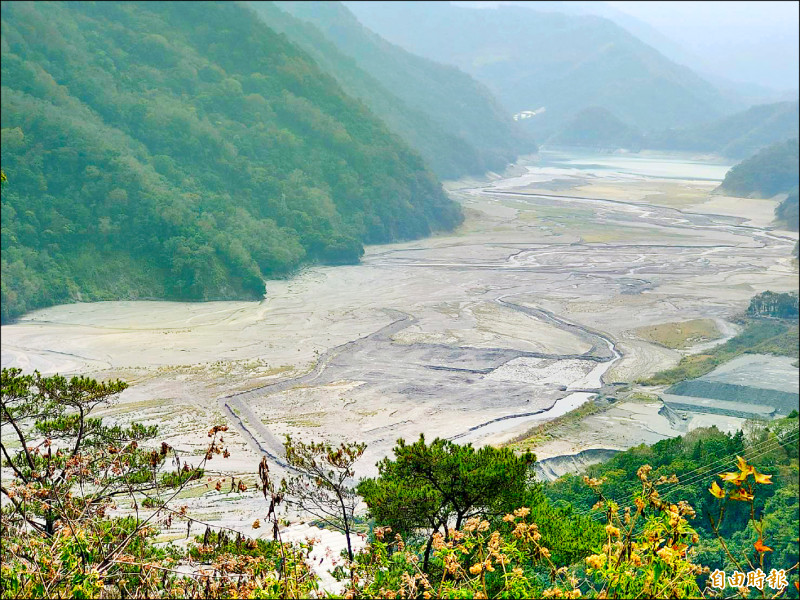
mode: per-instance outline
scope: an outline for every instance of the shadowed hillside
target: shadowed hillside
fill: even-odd
[[[359,23],[350,11],[338,2],[252,2],[252,6],[267,24],[286,35],[310,54],[321,67],[334,76],[347,93],[361,100],[393,130],[420,153],[440,177],[455,178],[467,174],[481,174],[488,170],[500,170],[520,154],[536,152],[536,145],[511,118],[485,87],[454,67],[442,65],[410,53],[388,42]]]
[[[395,136],[364,106],[353,100],[300,49],[262,23],[248,9],[234,3],[11,3],[2,4],[2,165],[8,180],[2,199],[2,316],[5,320],[37,307],[72,301],[154,297],[180,299],[261,298],[264,278],[283,275],[304,262],[349,263],[359,260],[363,244],[413,238],[460,223],[460,213],[418,155]]]

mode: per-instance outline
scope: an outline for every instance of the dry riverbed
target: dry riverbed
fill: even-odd
[[[261,302],[172,303],[168,302],[113,302],[59,306],[35,312],[2,329],[2,364],[51,373],[83,373],[98,378],[120,377],[133,384],[105,415],[123,421],[159,422],[168,443],[198,456],[211,424],[228,422],[232,457],[214,466],[225,473],[252,474],[264,451],[278,460],[284,433],[309,439],[362,440],[369,446],[357,474],[373,474],[375,461],[389,453],[397,437],[437,436],[478,443],[502,443],[589,400],[594,395],[676,364],[682,354],[734,331],[730,321],[757,292],[797,290],[797,272],[790,255],[798,234],[771,229],[773,201],[734,199],[713,195],[728,166],[672,156],[563,156],[546,153],[516,166],[511,177],[449,183],[448,190],[464,207],[467,220],[458,231],[408,243],[369,247],[361,265],[307,268],[290,280],[267,282],[267,298]],[[687,426],[664,414],[657,402],[625,401],[599,416],[589,416],[574,438],[536,449],[542,458],[591,450],[618,449],[680,433]],[[262,510],[242,502],[243,514]],[[692,425],[708,424],[700,417]]]

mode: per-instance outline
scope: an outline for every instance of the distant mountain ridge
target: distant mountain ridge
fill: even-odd
[[[712,152],[735,158],[744,158],[771,144],[800,135],[800,104],[796,101],[783,102],[754,106],[710,123],[652,133],[647,138],[645,143],[648,148],[671,150],[682,150]]]
[[[9,183],[2,190],[2,315],[4,321],[38,307],[73,301],[149,298],[197,300],[264,297],[264,278],[283,275],[305,262],[353,263],[363,254],[363,244],[415,238],[457,225],[462,218],[459,206],[450,200],[421,158],[359,102],[352,99],[299,48],[265,25],[243,4],[222,2],[3,2],[2,7],[2,166]]]
[[[589,107],[580,111],[561,129],[555,134],[546,140],[547,145],[568,146],[603,149],[617,149],[622,148],[635,151],[642,149],[643,136],[637,129],[628,125],[606,109],[599,107]]]
[[[346,4],[362,23],[387,39],[413,52],[441,62],[456,65],[486,84],[512,112],[546,107],[545,113],[524,122],[537,136],[552,135],[581,109],[597,106],[623,116],[626,122],[644,132],[711,121],[739,108],[728,97],[690,69],[671,61],[621,27],[604,18],[544,12],[513,6],[501,6],[495,9],[464,8],[444,2],[350,2]]]
[[[510,116],[485,87],[454,67],[442,64],[414,55],[382,38],[362,25],[349,10],[339,2],[251,2],[252,6],[268,25],[283,33],[309,53],[326,71],[334,76],[346,92],[361,100],[394,131],[419,152],[442,178],[456,178],[466,174],[481,174],[489,170],[501,170],[519,155],[536,151],[536,143]]]

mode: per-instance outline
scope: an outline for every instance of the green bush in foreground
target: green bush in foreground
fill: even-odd
[[[437,515],[451,514],[435,529],[424,520],[405,522],[401,512],[390,513],[402,536],[378,520],[369,545],[338,569],[345,598],[541,598],[720,597],[736,590],[715,588],[720,576],[702,565],[703,548],[715,543],[726,556],[725,569],[769,569],[768,555],[777,550],[785,519],[791,524],[796,489],[784,485],[768,498],[775,510],[764,509],[764,490],[777,489],[784,472],[762,472],[750,461],[740,457],[735,471],[723,474],[702,494],[710,521],[710,534],[701,539],[692,505],[680,498],[667,498],[666,489],[680,482],[674,475],[656,475],[647,463],[636,470],[637,488],[628,487],[623,497],[606,495],[603,478],[586,477],[583,484],[595,494],[594,517],[603,517],[600,524],[565,507],[551,507],[528,474],[532,456],[455,445],[438,439],[428,446],[423,439],[409,447],[399,442],[395,461],[384,461],[379,477],[368,485],[373,515],[379,515],[390,496],[379,493],[383,484],[407,498],[413,486]],[[164,488],[161,470],[169,458],[179,461],[167,444],[146,449],[146,440],[124,445],[98,437],[105,431],[123,435],[124,429],[107,428],[99,419],[86,426],[89,410],[125,388],[121,382],[99,383],[92,380],[22,375],[18,369],[2,370],[2,422],[24,440],[19,449],[9,448],[3,437],[3,467],[16,475],[3,481],[4,504],[0,516],[0,597],[11,598],[305,598],[325,596],[308,560],[313,543],[282,543],[277,512],[289,490],[273,483],[266,457],[259,464],[257,488],[264,496],[266,536],[253,539],[230,529],[199,522],[174,501],[216,455],[229,456],[222,443],[226,426],[211,426],[205,457],[197,467],[177,467],[176,488]],[[156,535],[176,523],[206,527],[187,546],[156,542]],[[771,568],[764,596],[779,597],[780,582],[797,587],[796,566],[784,565],[783,581]],[[50,469],[58,452],[58,432],[72,432],[77,422],[83,422],[62,468]],[[745,529],[728,534],[726,519],[744,514]],[[110,516],[124,501],[133,504],[124,516]],[[782,551],[780,561],[798,560],[790,548]],[[50,414],[28,412],[37,400]],[[54,436],[39,441],[40,431]],[[577,523],[572,532],[564,523]],[[213,486],[220,491],[223,477]],[[248,489],[240,480],[238,491]]]

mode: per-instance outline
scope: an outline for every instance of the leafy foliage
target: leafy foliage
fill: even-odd
[[[359,482],[358,492],[363,496],[372,516],[381,524],[392,526],[397,532],[408,533],[421,529],[428,531],[429,543],[426,559],[435,533],[443,530],[446,536],[451,525],[459,529],[466,519],[480,515],[487,516],[500,514],[521,503],[532,480],[530,466],[536,458],[530,452],[518,457],[511,450],[488,447],[476,449],[469,444],[463,446],[437,437],[429,446],[422,435],[418,441],[408,446],[401,438],[394,449],[395,460],[385,458],[378,463],[379,476]]]
[[[361,104],[353,100],[305,54],[238,3],[58,2],[5,4],[2,16],[2,164],[9,181],[2,196],[2,319],[7,320],[34,308],[69,301],[154,297],[201,300],[263,297],[265,277],[282,276],[304,262],[353,263],[362,255],[364,244],[419,237],[458,224],[462,215],[421,160]]]
[[[800,181],[800,155],[798,151],[798,139],[796,138],[774,144],[762,150],[753,156],[736,165],[729,171],[720,187],[726,192],[741,196],[749,196],[770,197],[782,192],[796,191]]]
[[[64,378],[59,376],[23,375],[19,369],[2,369],[2,466],[8,473],[0,487],[5,500],[0,514],[0,532],[3,538],[0,589],[3,598],[98,598],[111,592],[120,597],[196,597],[212,583],[185,576],[172,568],[183,555],[173,546],[157,546],[153,541],[160,525],[170,526],[174,517],[188,519],[185,506],[175,511],[170,504],[186,484],[202,476],[204,463],[215,454],[229,455],[221,446],[225,426],[212,426],[205,460],[198,469],[187,465],[167,443],[145,447],[157,434],[157,427],[107,425],[89,415],[99,406],[107,404],[128,386],[119,380],[102,383],[83,377]],[[231,583],[224,574],[231,561],[215,566],[214,587],[238,595],[243,581]],[[274,559],[268,572],[271,589],[286,588],[286,577],[274,578]],[[123,499],[133,503],[127,516],[109,516]],[[259,576],[251,561],[247,587],[255,589]],[[176,469],[171,479],[164,471],[170,456]],[[140,514],[139,506],[156,508],[149,515]]]
[[[127,428],[103,425],[100,419],[89,417],[100,404],[106,404],[127,387],[122,381],[100,383],[84,377],[74,377],[69,380],[59,376],[43,377],[37,372],[31,375],[21,375],[21,369],[2,369],[2,393],[0,397],[1,423],[5,435],[0,440],[3,461],[2,465],[14,474],[10,484],[3,483],[1,490],[14,508],[14,518],[37,531],[52,536],[64,512],[55,507],[77,482],[89,487],[78,510],[93,510],[92,505],[134,489],[157,489],[156,469],[165,461],[168,449],[165,444],[160,452],[140,449],[138,444],[155,436],[157,428],[134,424]],[[95,482],[102,473],[103,485]],[[17,450],[9,445],[12,440],[18,445]]]
[[[698,544],[699,560],[705,565],[715,568],[731,570],[730,558],[717,539],[717,534],[727,539],[728,549],[744,561],[743,556],[752,554],[756,526],[751,524],[751,517],[769,524],[775,554],[767,558],[764,567],[789,568],[797,561],[797,538],[780,532],[796,530],[798,525],[797,482],[798,468],[797,421],[796,416],[753,427],[750,433],[725,434],[715,428],[694,430],[682,438],[664,440],[650,447],[643,445],[618,454],[605,463],[589,467],[585,472],[591,478],[603,481],[596,488],[608,498],[628,498],[636,488],[636,472],[643,463],[652,465],[651,478],[667,480],[677,474],[678,484],[665,485],[660,492],[662,500],[673,503],[684,500],[694,507],[698,517],[691,524],[704,541]],[[719,502],[707,492],[713,485],[717,477],[737,455],[744,457],[757,472],[772,477],[771,485],[761,489],[752,506],[735,501],[727,507],[724,520],[719,520]],[[581,477],[567,475],[545,486],[545,493],[554,503],[570,502],[578,513],[586,513],[593,505],[595,498],[584,486]]]
[[[477,517],[469,519],[460,530],[451,531],[449,540],[438,533],[434,535],[432,569],[420,568],[417,549],[405,543],[400,535],[388,539],[389,528],[376,529],[374,541],[365,552],[356,557],[355,576],[346,598],[396,598],[400,597],[447,598],[683,598],[714,597],[714,592],[706,594],[702,582],[703,574],[709,571],[696,560],[699,536],[688,521],[696,515],[694,509],[684,500],[674,503],[663,500],[659,491],[666,478],[651,479],[651,466],[643,465],[637,470],[638,488],[630,497],[630,507],[622,507],[601,490],[603,480],[585,477],[585,488],[599,496],[594,508],[605,511],[604,534],[596,551],[580,562],[586,565],[559,566],[551,558],[552,551],[540,531],[541,524],[525,506],[506,514],[496,526]]]
[[[798,293],[778,293],[766,291],[753,297],[747,310],[747,314],[751,316],[760,316],[773,317],[783,319],[797,319],[799,314],[798,309]]]
[[[296,440],[287,435],[285,443],[286,460],[288,464],[297,474],[282,480],[280,491],[296,504],[299,510],[311,514],[328,525],[344,533],[347,543],[348,558],[353,559],[351,536],[355,509],[359,502],[357,492],[348,484],[354,475],[353,464],[362,456],[367,444],[359,443],[342,444],[337,448],[324,442],[306,443]]]
[[[519,154],[535,152],[536,146],[483,86],[461,71],[412,54],[386,41],[360,24],[351,12],[339,2],[277,2],[252,2],[251,5],[270,27],[283,33],[312,56],[327,73],[332,74],[347,93],[361,100],[396,133],[419,152],[440,178],[455,178],[468,174],[482,174],[488,170],[501,170]]]

